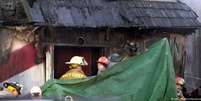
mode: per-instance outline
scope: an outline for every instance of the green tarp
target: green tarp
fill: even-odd
[[[107,98],[116,98],[120,101],[171,101],[171,98],[176,98],[175,77],[172,60],[169,44],[167,39],[165,38],[151,46],[148,51],[141,55],[130,58],[129,59],[115,65],[102,74],[95,77],[90,77],[86,79],[76,80],[51,80],[46,83],[43,88],[43,95],[46,97],[60,97],[69,95],[76,96],[82,96],[92,98],[98,97]]]

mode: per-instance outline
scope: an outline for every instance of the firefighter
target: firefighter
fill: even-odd
[[[22,85],[18,84],[20,83],[12,82],[4,82],[3,84],[3,88],[6,88],[1,90],[3,91],[0,92],[0,96],[3,97],[16,97],[20,95],[21,95]]]
[[[79,56],[75,56],[71,58],[70,62],[66,62],[67,65],[69,65],[70,70],[65,73],[65,74],[60,77],[60,80],[68,80],[73,79],[86,78],[87,77],[83,71],[82,72],[82,67],[88,65],[88,64],[84,58],[84,57]]]
[[[109,63],[110,63],[108,58],[104,56],[101,56],[98,60],[97,62],[98,72],[97,74],[101,74],[103,72],[107,69]]]
[[[176,84],[177,96],[179,100],[180,101],[185,101],[185,99],[183,95],[182,89],[185,82],[183,78],[181,77],[176,77]]]

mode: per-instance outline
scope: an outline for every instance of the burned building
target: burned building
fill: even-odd
[[[168,38],[172,47],[172,52],[175,62],[175,69],[177,74],[182,75],[185,64],[183,64],[186,50],[178,52],[178,50],[185,50],[187,46],[186,42],[188,42],[188,36],[195,32],[197,28],[201,25],[197,19],[196,13],[189,7],[185,4],[177,0],[167,1],[143,0],[22,0],[19,2],[12,0],[8,1],[15,6],[18,2],[20,7],[14,6],[13,10],[20,13],[14,13],[8,17],[2,17],[1,23],[2,31],[11,30],[13,26],[23,26],[32,27],[27,31],[22,29],[21,33],[26,33],[33,32],[34,29],[37,28],[34,32],[32,41],[25,41],[29,43],[36,43],[36,45],[32,45],[37,48],[38,52],[35,59],[38,64],[42,62],[44,65],[34,71],[44,71],[37,75],[44,78],[41,80],[44,82],[49,79],[58,78],[68,69],[64,63],[70,59],[73,55],[80,55],[85,57],[89,65],[83,69],[87,75],[95,75],[97,71],[96,64],[97,58],[103,55],[110,57],[114,54],[118,54],[120,57],[119,61],[127,58],[131,56],[135,56],[147,51],[150,44],[164,37]],[[1,78],[2,81],[14,76],[20,73],[20,71],[13,73],[8,73],[9,69],[7,67],[4,71],[4,78]],[[7,11],[1,8],[1,12],[7,12]],[[17,71],[20,67],[15,66]],[[21,69],[24,71],[27,69]],[[23,57],[22,55],[19,59]]]

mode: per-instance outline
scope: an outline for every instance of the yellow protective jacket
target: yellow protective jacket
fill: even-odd
[[[75,79],[86,78],[87,77],[82,70],[75,70],[73,69],[68,71],[60,77],[60,80],[66,80]]]

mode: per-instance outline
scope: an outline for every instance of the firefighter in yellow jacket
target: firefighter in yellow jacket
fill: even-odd
[[[60,80],[68,80],[73,79],[86,78],[87,77],[82,70],[82,66],[84,66],[88,65],[85,59],[84,58],[84,57],[79,56],[75,56],[71,58],[70,62],[66,62],[67,65],[68,63],[70,70],[68,71],[60,77]]]

